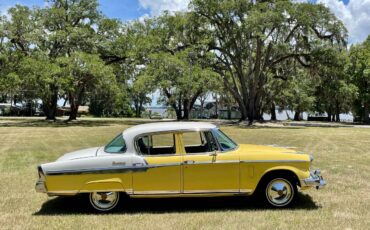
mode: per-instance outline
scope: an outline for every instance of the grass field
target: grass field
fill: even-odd
[[[249,143],[269,145],[294,146],[301,150],[314,155],[315,159],[313,164],[315,168],[320,168],[329,185],[321,191],[311,190],[299,194],[299,203],[291,209],[281,210],[264,209],[259,207],[254,200],[241,197],[235,198],[159,199],[153,200],[145,199],[131,200],[126,208],[116,214],[96,215],[86,211],[87,205],[81,197],[67,198],[49,198],[45,195],[36,193],[33,187],[37,179],[36,165],[54,160],[63,153],[83,148],[103,145],[121,131],[130,126],[143,121],[137,120],[83,120],[72,124],[50,123],[35,119],[16,119],[8,120],[0,119],[0,172],[2,185],[0,187],[0,229],[166,229],[315,229],[370,229],[370,128],[314,128],[310,127],[270,128],[266,127],[252,128],[229,126],[222,126],[223,130],[239,143]]]

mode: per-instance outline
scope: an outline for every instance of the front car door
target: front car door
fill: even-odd
[[[195,194],[200,193],[239,193],[239,155],[235,149],[238,146],[227,148],[228,143],[223,140],[222,142],[216,140],[223,134],[209,130],[211,131],[191,132],[186,132],[182,133],[182,141],[185,153],[183,167],[183,193],[191,193]]]
[[[181,190],[181,165],[183,160],[181,151],[177,142],[179,141],[179,134],[173,133],[156,133],[154,134],[147,134],[136,138],[135,143],[137,150],[145,160],[146,162],[142,170],[133,173],[133,193],[136,195],[179,194]]]

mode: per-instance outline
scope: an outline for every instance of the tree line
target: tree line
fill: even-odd
[[[104,16],[99,10],[98,0],[49,0],[45,7],[31,7],[16,5],[8,10],[7,15],[0,17],[0,101],[14,100],[23,101],[41,100],[46,119],[55,120],[58,100],[63,99],[71,105],[70,121],[76,119],[79,106],[89,104],[91,114],[98,116],[120,115],[140,117],[146,104],[151,101],[149,94],[155,91],[160,91],[160,101],[174,110],[178,119],[188,119],[195,102],[211,92],[219,93],[229,106],[236,105],[241,114],[241,120],[255,121],[263,119],[263,113],[270,113],[272,120],[276,119],[275,108],[295,110],[294,119],[299,120],[303,112],[326,113],[329,121],[339,121],[339,114],[351,112],[363,122],[369,122],[370,100],[370,36],[361,44],[348,46],[346,29],[342,22],[326,7],[320,4],[294,3],[289,0],[191,0],[189,11],[176,13],[164,12],[161,16],[125,22]]]

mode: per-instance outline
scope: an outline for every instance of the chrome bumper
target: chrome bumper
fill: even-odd
[[[36,183],[35,188],[36,192],[43,193],[47,193],[47,188],[46,190],[45,182],[41,180],[38,180]]]
[[[310,177],[305,179],[301,180],[301,186],[304,187],[316,187],[316,189],[319,189],[323,187],[327,184],[326,182],[321,175],[321,174],[320,170],[314,170],[314,171],[310,173]]]

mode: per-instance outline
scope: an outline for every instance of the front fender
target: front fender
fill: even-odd
[[[265,175],[270,172],[280,170],[284,170],[289,171],[293,173],[297,176],[298,180],[300,180],[306,178],[310,176],[310,171],[308,170],[302,170],[296,167],[292,166],[277,166],[270,168],[266,170],[265,171],[263,174],[260,179]]]

